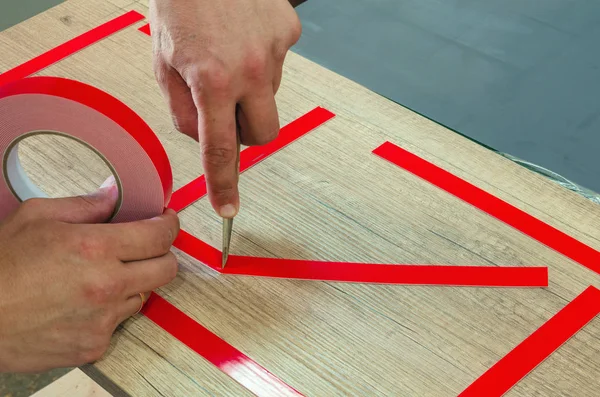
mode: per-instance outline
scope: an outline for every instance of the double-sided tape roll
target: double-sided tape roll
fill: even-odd
[[[21,202],[34,197],[44,197],[44,193],[31,181],[21,166],[18,155],[18,143],[34,134],[54,134],[77,140],[97,153],[112,171],[119,188],[119,198],[111,222],[116,223],[150,218],[161,214],[167,205],[172,192],[172,172],[168,157],[159,139],[151,129],[134,111],[112,96],[94,87],[72,80],[54,77],[31,77],[0,86],[0,154],[2,161],[2,177],[0,181],[0,220],[15,210]]]

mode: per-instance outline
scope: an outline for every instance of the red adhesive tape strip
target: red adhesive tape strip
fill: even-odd
[[[422,178],[511,226],[593,271],[600,274],[600,253],[594,249],[502,200],[421,158],[389,142],[386,142],[373,151],[373,153]]]
[[[110,35],[139,21],[144,19],[143,15],[135,11],[129,11],[123,15],[119,16],[58,46],[16,67],[0,74],[0,85],[4,84],[27,77],[57,62]]]
[[[257,164],[268,157],[332,118],[336,115],[322,107],[318,107],[285,126],[281,129],[277,138],[266,145],[248,147],[240,153],[240,173]],[[169,208],[179,212],[207,194],[207,189],[204,174],[173,193]]]
[[[283,382],[257,363],[188,316],[173,305],[155,293],[152,293],[142,312],[145,316],[228,375],[259,397],[264,396],[301,396],[303,395]]]
[[[577,297],[492,367],[459,395],[459,397],[478,397],[482,396],[491,397],[502,396],[551,354],[567,341],[600,313],[600,290],[590,286]]]
[[[446,266],[422,265],[397,265],[297,260],[253,257],[230,255],[225,269],[221,270],[221,255],[220,251],[188,233],[182,230],[175,241],[174,246],[213,269],[226,274],[280,278],[348,282],[426,285],[478,286],[497,287],[546,287],[548,283],[548,272],[546,267]]]
[[[150,25],[148,24],[144,24],[146,25],[141,26],[138,30],[143,33],[149,36],[151,36],[151,32]]]
[[[172,175],[168,157],[160,141],[147,124],[132,110],[115,98],[96,88],[77,81],[54,77],[30,77],[0,86],[0,164],[4,164],[0,183],[0,220],[19,207],[20,200],[42,196],[41,192],[29,179],[21,167],[18,158],[18,141],[32,134],[56,134],[76,139],[97,152],[113,170],[119,187],[121,200],[112,221],[123,222],[154,217],[161,214],[169,200],[172,188]]]

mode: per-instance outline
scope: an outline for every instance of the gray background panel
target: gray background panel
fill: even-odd
[[[63,0],[0,0],[0,31],[1,31],[13,25],[21,22],[35,15],[63,2]]]
[[[599,166],[596,160],[600,145],[600,0],[587,0],[309,0],[297,9],[303,24],[303,35],[294,51],[442,124],[493,148],[550,169],[579,184],[600,192]]]

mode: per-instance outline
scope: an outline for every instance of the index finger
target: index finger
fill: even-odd
[[[118,259],[124,262],[137,261],[155,258],[165,255],[169,252],[173,242],[179,233],[180,226],[178,217],[175,211],[167,209],[163,215],[150,219],[126,223],[108,224],[96,225],[102,233],[105,233],[111,247],[114,247],[114,253]]]
[[[202,162],[206,179],[208,195],[212,206],[219,215],[224,218],[232,218],[237,214],[239,207],[238,176],[237,167],[238,145],[236,118],[236,102],[218,103],[221,101],[207,100],[198,104],[199,141],[200,145]]]

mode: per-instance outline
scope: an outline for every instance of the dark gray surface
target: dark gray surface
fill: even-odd
[[[35,15],[63,2],[63,0],[0,0],[0,31],[23,21]]]
[[[600,166],[596,160],[600,149],[600,0],[310,0],[296,8],[303,23],[303,35],[294,51],[391,99],[499,151],[508,153],[550,169],[579,184],[600,193]]]

